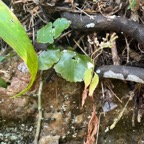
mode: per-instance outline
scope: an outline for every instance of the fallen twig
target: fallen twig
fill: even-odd
[[[111,51],[112,55],[113,65],[120,65],[120,59],[118,55],[116,43],[116,40],[113,40],[112,47],[111,46]],[[111,33],[112,38],[115,34],[116,33]]]
[[[109,126],[108,129],[105,130],[105,132],[106,132],[113,129],[119,121],[123,115],[125,110],[126,110],[126,108],[130,100],[132,100],[133,96],[134,96],[134,92],[131,92],[128,100],[125,105],[123,109],[120,113],[117,118],[116,117],[112,125]]]

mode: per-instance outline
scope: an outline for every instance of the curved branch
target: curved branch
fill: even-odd
[[[67,12],[64,12],[60,15],[63,17],[71,21],[71,27],[72,29],[76,29],[80,31],[94,31],[107,30],[114,31],[120,33],[122,32],[128,36],[129,36],[135,39],[136,40],[144,47],[144,27],[138,23],[123,17],[117,16],[105,16],[105,17],[100,14],[97,14],[93,16],[89,16],[83,15]]]
[[[144,84],[144,70],[143,68],[135,67],[128,66],[112,65],[107,65],[97,68],[96,73],[101,77],[107,78],[111,78],[123,80],[136,82]]]

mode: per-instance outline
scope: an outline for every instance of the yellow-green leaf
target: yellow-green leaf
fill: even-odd
[[[89,85],[91,81],[92,77],[92,69],[86,69],[85,73],[84,74],[84,79],[85,87],[87,88]]]
[[[99,76],[95,73],[93,78],[92,79],[91,84],[90,82],[89,92],[89,96],[93,96],[93,93],[97,86],[99,82]]]
[[[0,0],[0,37],[14,49],[17,53],[24,61],[27,65],[29,69],[30,75],[31,73],[31,79],[30,83],[27,88],[22,91],[18,94],[13,97],[19,96],[28,90],[32,85],[35,79],[37,73],[38,67],[38,63],[37,56],[35,52],[32,44],[25,31],[23,27],[19,21],[16,17],[6,5]]]

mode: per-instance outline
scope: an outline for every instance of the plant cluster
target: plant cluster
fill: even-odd
[[[63,31],[69,27],[70,23],[69,21],[63,18],[59,18],[52,23],[53,22],[50,22],[39,30],[37,32],[37,42],[43,44],[47,43],[49,44],[46,50],[41,53],[37,56],[37,55],[32,44],[25,31],[21,24],[16,17],[5,4],[1,1],[0,2],[0,17],[3,17],[0,21],[0,26],[2,29],[0,33],[1,38],[11,46],[24,61],[26,64],[28,68],[31,75],[31,81],[28,87],[24,90],[15,96],[14,97],[20,96],[22,94],[28,90],[32,85],[36,77],[38,69],[39,70],[47,70],[53,67],[57,73],[59,73],[62,77],[68,81],[73,82],[80,82],[84,80],[84,74],[87,68],[93,70],[94,66],[94,65],[91,59],[87,56],[83,55],[71,50],[66,49],[61,51],[60,48],[55,46],[54,44],[54,40],[58,38],[62,33]],[[7,86],[5,81],[1,78],[0,79],[0,86],[6,88]],[[1,63],[4,59],[4,57],[0,57],[0,59]]]
[[[96,59],[95,54],[105,48],[110,47],[111,49],[113,42],[118,37],[114,34],[112,34],[109,40],[109,34],[105,37],[101,43],[96,38],[94,42],[91,41],[90,44],[97,48],[93,52],[90,59],[88,55],[80,54],[75,51],[68,49],[60,50],[62,49],[54,44],[54,43],[57,38],[61,36],[62,32],[70,26],[70,22],[64,18],[60,18],[56,19],[53,23],[51,22],[48,23],[43,27],[37,31],[37,35],[36,42],[42,44],[48,44],[47,49],[38,54],[35,51],[30,39],[29,38],[23,27],[19,21],[16,17],[6,5],[0,0],[0,29],[1,27],[0,33],[0,37],[8,44],[12,47],[23,60],[27,66],[31,75],[31,80],[27,88],[22,91],[14,96],[13,97],[21,96],[25,92],[30,89],[37,75],[38,70],[44,71],[49,69],[53,67],[56,72],[62,76],[66,80],[72,82],[79,82],[84,81],[85,87],[82,96],[82,106],[83,106],[88,95],[93,98],[94,89],[95,90],[99,82],[99,77],[94,71],[94,60]],[[87,142],[94,142],[94,135],[96,134],[97,130],[98,119],[95,113],[95,107],[93,104],[93,112],[89,124],[88,129],[88,133]],[[0,77],[0,86],[6,88],[8,84]],[[0,63],[6,58],[4,56],[0,56]],[[42,115],[41,113],[40,111],[40,115]],[[39,127],[38,132],[39,134]],[[37,136],[36,139],[37,142]]]

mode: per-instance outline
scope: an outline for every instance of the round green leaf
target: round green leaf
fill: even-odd
[[[59,61],[54,67],[55,71],[60,74],[61,74],[62,77],[68,81],[73,82],[79,82],[83,80],[85,71],[90,65],[93,66],[93,65],[89,57],[79,54],[78,54],[75,52],[68,50],[64,50],[62,53],[61,59]]]
[[[37,42],[42,43],[48,43],[52,44],[54,41],[53,37],[55,34],[55,32],[53,28],[52,29],[52,24],[50,21],[48,24],[39,30],[37,32]]]
[[[69,27],[70,24],[69,21],[64,18],[58,18],[58,20],[57,18],[53,24],[50,22],[45,26],[39,30],[38,29],[37,36],[37,42],[42,43],[48,43],[52,44],[54,41],[54,39],[58,38],[65,29]]]
[[[46,70],[52,67],[53,65],[54,64],[58,62],[60,58],[61,54],[59,49],[53,48],[49,48],[48,50],[41,53],[38,58],[39,64],[39,69],[42,70]]]
[[[70,23],[67,19],[63,18],[58,18],[53,24],[55,31],[55,36],[54,37],[55,39],[59,37],[63,31],[69,27]]]

